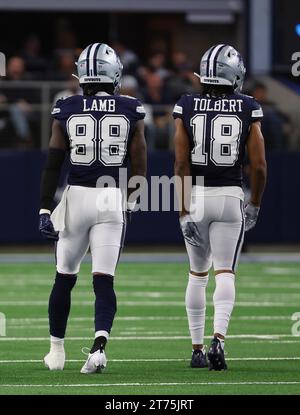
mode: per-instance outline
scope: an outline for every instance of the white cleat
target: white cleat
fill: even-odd
[[[64,369],[65,359],[65,351],[54,351],[56,352],[50,351],[44,358],[44,362],[45,366],[49,368],[49,370],[62,370]]]
[[[104,350],[97,350],[97,351],[91,354],[91,353],[88,354],[88,358],[81,370],[81,373],[86,374],[101,373],[105,368],[107,363],[107,359]]]

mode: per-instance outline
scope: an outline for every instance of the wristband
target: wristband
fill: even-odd
[[[47,209],[40,209],[39,214],[39,215],[44,214],[49,214],[50,216],[51,212],[51,211]]]
[[[133,202],[127,202],[127,210],[132,211],[135,209],[136,204],[136,200]]]

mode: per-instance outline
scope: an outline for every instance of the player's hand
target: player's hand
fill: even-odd
[[[256,206],[254,206],[250,201],[250,203],[246,205],[244,213],[245,213],[245,230],[246,232],[252,229],[256,224],[258,217],[260,208]]]
[[[185,215],[180,216],[179,220],[184,239],[190,244],[196,246],[201,246],[201,236],[198,229],[197,225],[193,220],[189,214],[185,214]]]
[[[43,237],[50,240],[57,241],[58,241],[58,232],[54,230],[54,229],[50,216],[50,214],[46,213],[42,213],[39,217],[39,230]]]

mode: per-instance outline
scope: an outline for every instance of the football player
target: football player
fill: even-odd
[[[39,229],[43,236],[56,242],[56,277],[49,301],[50,351],[43,360],[50,370],[63,370],[65,362],[64,339],[71,302],[71,290],[75,285],[81,262],[90,247],[92,262],[93,285],[95,296],[95,339],[86,362],[80,371],[87,374],[101,371],[106,365],[107,361],[104,350],[111,330],[116,310],[116,298],[113,285],[115,273],[124,240],[127,214],[134,208],[134,201],[127,202],[126,190],[120,185],[119,174],[121,168],[126,168],[129,158],[131,167],[131,176],[146,176],[146,145],[144,135],[144,120],[145,112],[141,103],[135,98],[118,95],[123,67],[114,49],[103,43],[94,43],[85,48],[79,58],[77,65],[79,83],[83,91],[83,95],[77,95],[64,99],[58,100],[52,112],[53,120],[48,156],[42,179]],[[51,215],[53,201],[65,155],[70,163],[68,185],[58,206]],[[104,184],[100,181],[104,176],[114,180]]]
[[[202,87],[202,93],[182,96],[175,106],[173,114],[175,119],[175,175],[181,178],[177,187],[180,205],[180,222],[190,263],[190,269],[185,300],[190,332],[192,340],[192,352],[191,367],[196,368],[208,367],[214,370],[222,370],[227,368],[224,356],[224,342],[235,300],[235,273],[245,231],[249,230],[255,226],[258,216],[266,180],[266,167],[264,141],[261,131],[261,121],[263,114],[261,107],[253,98],[242,94],[241,90],[245,74],[245,68],[240,54],[230,45],[220,44],[210,48],[202,57],[199,76]],[[214,333],[207,355],[203,346],[206,304],[206,288],[208,281],[208,272],[213,264],[216,285],[213,297],[214,309]],[[251,172],[251,199],[247,206],[243,208],[244,194],[242,188],[242,166],[246,150]],[[183,182],[185,176],[191,176],[191,187]],[[198,180],[203,177],[203,182]]]

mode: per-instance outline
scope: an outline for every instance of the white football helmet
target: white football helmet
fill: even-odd
[[[105,43],[94,43],[85,48],[79,57],[77,64],[77,70],[79,82],[80,84],[99,83],[113,83],[115,93],[120,89],[121,79],[123,67],[118,56],[114,50]]]
[[[202,84],[219,85],[228,85],[233,86],[236,93],[241,91],[246,71],[243,60],[239,52],[230,45],[220,44],[212,47],[206,51],[201,60],[200,65],[200,77],[198,74]]]

